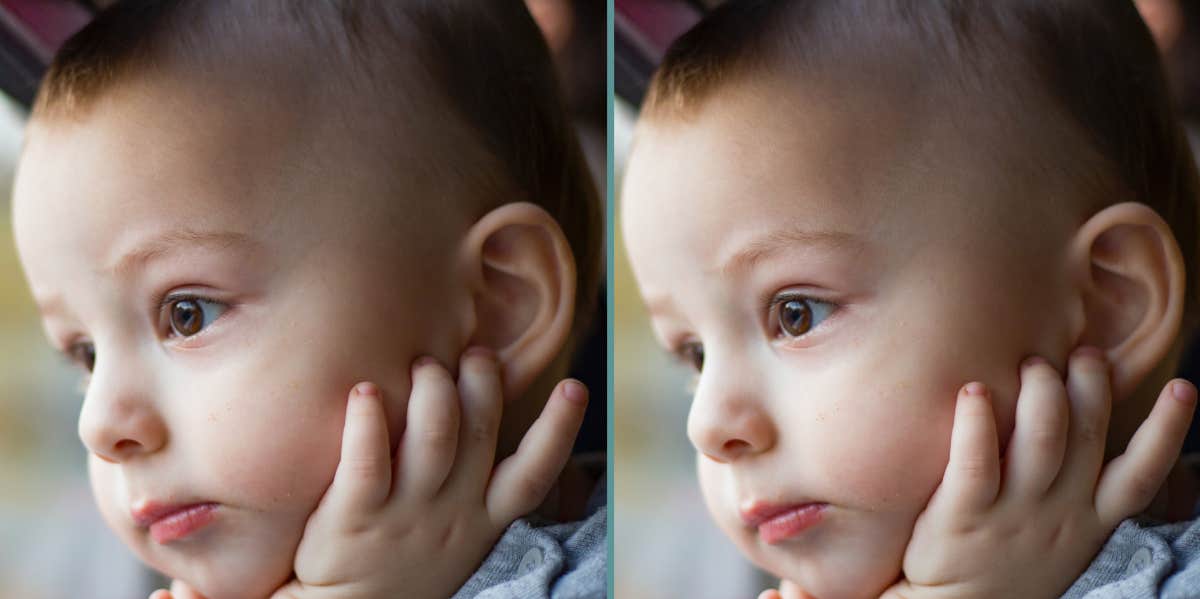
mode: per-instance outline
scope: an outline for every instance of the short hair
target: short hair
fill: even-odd
[[[105,10],[61,47],[45,76],[34,105],[33,119],[78,118],[113,88],[145,75],[184,67],[221,68],[222,61],[250,62],[260,69],[292,68],[344,101],[352,94],[372,96],[371,111],[356,118],[371,120],[366,126],[384,132],[398,128],[414,95],[447,108],[452,125],[461,126],[495,172],[482,176],[442,165],[442,169],[465,179],[500,179],[477,184],[477,217],[504,203],[523,200],[539,205],[555,218],[569,242],[577,267],[574,336],[585,333],[598,294],[602,265],[603,214],[601,202],[572,127],[544,38],[521,0],[253,0],[124,0]],[[452,148],[443,163],[463,155]]]
[[[972,112],[967,118],[1003,119],[1002,131],[1029,132],[1029,114],[1039,109],[1057,112],[1077,151],[1038,149],[1038,157],[1049,155],[1057,172],[1092,180],[1073,183],[1072,188],[1099,191],[1086,198],[1088,208],[1097,211],[1115,202],[1130,199],[1149,205],[1166,220],[1182,249],[1186,276],[1184,333],[1194,330],[1200,315],[1197,281],[1197,203],[1200,190],[1191,149],[1173,111],[1164,71],[1155,45],[1132,1],[1119,0],[733,0],[719,6],[672,45],[652,80],[642,112],[649,121],[687,118],[720,89],[765,76],[840,76],[866,64],[885,67],[899,65],[918,75],[909,83],[968,99]],[[1010,132],[1006,145],[1016,145]]]

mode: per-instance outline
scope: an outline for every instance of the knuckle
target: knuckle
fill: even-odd
[[[520,476],[516,483],[516,492],[518,497],[527,505],[536,505],[542,501],[550,491],[556,481],[556,477],[538,473],[527,472]]]
[[[1030,431],[1028,435],[1028,441],[1034,450],[1040,453],[1050,453],[1057,450],[1063,443],[1065,439],[1064,436],[1059,429],[1046,426],[1040,426]]]
[[[1136,505],[1139,510],[1147,506],[1153,499],[1158,492],[1160,486],[1156,478],[1146,473],[1138,472],[1129,477],[1124,493],[1131,503]]]
[[[1079,442],[1090,445],[1104,442],[1106,435],[1106,431],[1096,422],[1085,421],[1080,423],[1076,428],[1075,437]]]
[[[434,426],[417,431],[418,438],[423,444],[435,447],[453,447],[457,442],[457,436],[447,427],[442,427]]]
[[[498,431],[499,419],[489,415],[480,415],[472,422],[468,428],[468,435],[471,440],[477,442],[490,442],[496,435],[495,431]]]
[[[382,464],[378,459],[361,457],[363,458],[353,458],[343,459],[341,463],[341,469],[350,477],[357,480],[365,480],[369,481],[377,479],[384,469]]]
[[[976,482],[989,480],[992,476],[993,468],[991,460],[983,456],[969,456],[959,460],[956,469],[963,478],[969,481]]]

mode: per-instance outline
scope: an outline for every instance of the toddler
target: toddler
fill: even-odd
[[[1155,48],[1132,3],[1071,0],[736,0],[723,4],[672,46],[650,86],[624,181],[623,231],[636,280],[660,342],[696,371],[696,386],[686,430],[698,453],[699,483],[713,519],[753,562],[816,598],[877,597],[903,576],[911,583],[946,582],[946,596],[1023,596],[1154,594],[1189,598],[1200,592],[1200,570],[1191,567],[1198,528],[1189,522],[1163,527],[1125,518],[1143,510],[1162,520],[1189,520],[1196,502],[1193,473],[1173,465],[1195,401],[1194,387],[1168,379],[1196,322],[1196,173],[1184,137],[1174,121]],[[956,438],[991,439],[992,453],[966,451],[960,475],[977,486],[953,484]],[[932,525],[941,509],[992,514],[992,528],[967,520]],[[979,594],[955,591],[954,582],[1000,573],[1003,582]],[[1029,509],[991,508],[1024,497]]]
[[[52,344],[90,374],[79,420],[95,499],[108,525],[143,561],[209,598],[264,597],[284,586],[299,596],[374,597],[407,596],[603,596],[606,573],[604,484],[573,467],[554,485],[581,417],[586,392],[575,382],[558,385],[596,297],[602,225],[598,198],[563,109],[545,43],[521,2],[348,0],[335,2],[130,0],[116,4],[68,42],[53,61],[33,110],[14,188],[14,227],[22,264]],[[547,519],[515,519],[537,506],[550,489]]]

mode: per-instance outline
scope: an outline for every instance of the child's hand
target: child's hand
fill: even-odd
[[[1146,421],[1140,426],[1123,454],[1104,466],[1103,458],[1111,408],[1108,367],[1098,349],[1081,347],[1070,359],[1065,387],[1058,373],[1045,361],[1035,357],[1023,363],[1014,431],[1003,462],[1000,458],[993,412],[986,388],[981,383],[969,383],[960,393],[956,409],[949,462],[942,483],[917,521],[902,564],[906,579],[886,591],[884,598],[943,597],[965,598],[1026,597],[1058,597],[1083,572],[1118,523],[1148,507],[1179,455],[1196,403],[1196,388],[1180,378],[1167,383]]]
[[[951,442],[951,453],[943,481],[918,519],[902,564],[906,578],[885,591],[882,599],[944,598],[1057,597],[1082,573],[1118,523],[1148,507],[1179,455],[1196,403],[1196,388],[1180,378],[1167,383],[1147,420],[1139,427],[1123,455],[1102,466],[1111,405],[1107,364],[1098,350],[1080,347],[1071,358],[1066,386],[1050,364],[1036,357],[1023,363],[1015,427],[1004,461],[1000,460],[994,416],[985,385],[973,382],[960,390]],[[791,581],[783,581],[779,590],[765,590],[758,599],[813,599]]]
[[[341,599],[449,597],[469,578],[510,523],[535,509],[544,499],[567,460],[583,419],[587,391],[578,381],[563,381],[556,387],[538,420],[529,428],[516,453],[493,468],[503,402],[498,366],[488,350],[472,349],[463,354],[457,390],[449,373],[431,358],[416,361],[406,427],[393,461],[389,453],[387,424],[377,386],[361,382],[350,394],[340,460],[333,482],[307,523],[295,560],[295,579],[275,592],[273,599]],[[159,590],[155,599],[193,599],[199,596],[178,582],[169,594]]]

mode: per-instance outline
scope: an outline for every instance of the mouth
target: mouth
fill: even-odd
[[[155,542],[165,544],[185,538],[211,523],[215,517],[218,503],[168,504],[157,503],[151,500],[136,502],[131,512],[133,519],[139,527],[147,529]]]
[[[739,511],[743,522],[747,528],[757,529],[760,540],[767,544],[772,545],[794,538],[820,522],[827,503],[806,503],[783,505],[760,502],[752,502]]]

